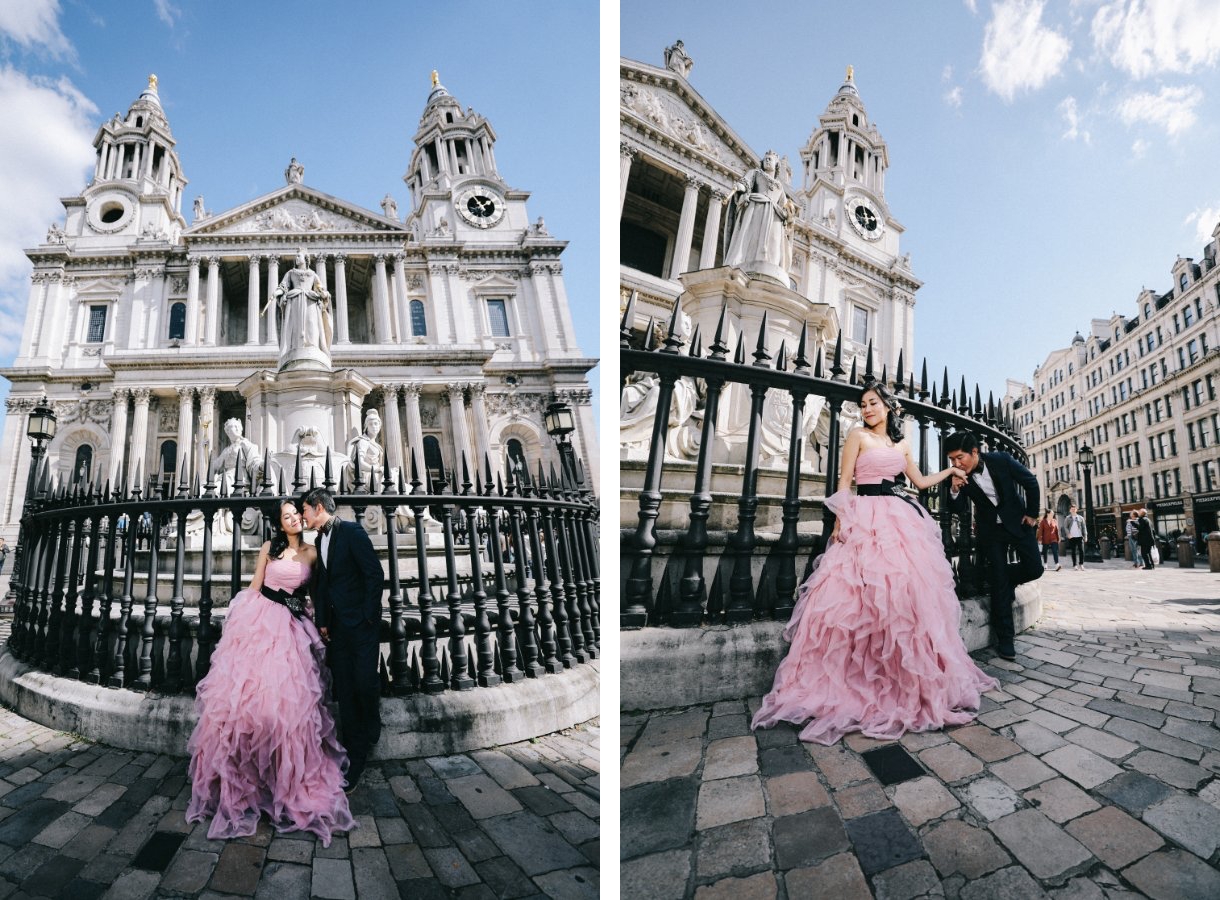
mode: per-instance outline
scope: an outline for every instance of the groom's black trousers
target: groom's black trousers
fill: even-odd
[[[1013,608],[1016,586],[1041,578],[1044,570],[1036,542],[1035,528],[1022,528],[1022,534],[1019,538],[1003,528],[989,529],[986,534],[979,537],[979,548],[990,561],[992,582],[991,599],[991,620],[998,648],[1003,651],[1012,649],[1015,635]],[[1015,550],[1018,562],[1008,563],[1009,548]]]
[[[353,629],[336,622],[331,626],[328,657],[333,679],[334,696],[339,707],[342,741],[350,760],[349,773],[358,775],[363,769],[371,748],[380,737],[381,723],[379,708],[380,684],[378,671],[379,637],[376,625],[363,624]]]

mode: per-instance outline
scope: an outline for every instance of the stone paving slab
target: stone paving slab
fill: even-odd
[[[253,838],[209,842],[206,823],[188,825],[183,816],[189,796],[187,759],[117,750],[53,731],[0,708],[0,802],[0,889],[0,898],[148,898],[152,897],[377,900],[384,898],[528,897],[591,898],[598,896],[599,723],[519,744],[428,760],[388,760],[371,763],[350,801],[360,827],[325,848],[309,833],[274,834],[265,821]],[[135,866],[151,839],[170,851],[157,870]],[[563,794],[543,783],[553,777]]]
[[[1017,639],[1017,660],[1008,663],[983,650],[974,657],[1002,686],[988,693],[975,723],[901,738],[901,744],[923,771],[916,777],[885,787],[863,763],[862,753],[888,744],[853,735],[830,747],[801,744],[792,725],[752,734],[743,720],[760,704],[758,696],[682,710],[626,714],[630,734],[622,749],[624,781],[620,819],[621,896],[625,898],[885,898],[945,897],[949,900],[1127,900],[1141,897],[1216,900],[1220,889],[1220,580],[1204,570],[1168,566],[1146,573],[1116,562],[1043,576],[1044,618]]]

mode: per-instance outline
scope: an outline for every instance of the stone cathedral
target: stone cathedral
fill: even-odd
[[[252,476],[268,457],[282,469],[300,452],[316,466],[329,449],[337,468],[358,455],[409,473],[411,454],[435,477],[461,476],[461,461],[490,459],[495,469],[560,465],[559,450],[544,428],[543,413],[553,401],[567,402],[575,415],[574,448],[596,490],[596,437],[587,372],[597,363],[577,347],[559,259],[567,243],[549,234],[541,217],[530,220],[526,192],[510,187],[496,167],[494,128],[485,117],[459,104],[434,74],[406,172],[406,215],[388,193],[376,213],[309,185],[302,162],[290,159],[282,188],[217,214],[196,197],[190,222],[181,211],[188,180],[153,78],[125,114],[104,122],[97,131],[94,176],[81,192],[64,200],[65,222],[52,224],[44,243],[26,252],[33,266],[25,328],[14,365],[0,372],[12,382],[0,454],[0,533],[13,542],[21,512],[30,457],[25,416],[45,394],[58,419],[58,431],[47,452],[50,469],[62,485],[107,478],[112,485],[158,476],[167,485],[193,478],[242,450]]]

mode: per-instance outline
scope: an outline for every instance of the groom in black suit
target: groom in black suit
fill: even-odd
[[[1016,586],[1040,578],[1044,571],[1035,536],[1040,495],[1036,476],[1010,454],[1002,452],[980,453],[978,440],[971,432],[959,431],[946,438],[945,448],[949,461],[966,473],[966,477],[953,475],[950,493],[950,507],[959,515],[966,512],[967,496],[976,510],[976,534],[980,550],[987,554],[992,568],[991,619],[995,635],[998,655],[1007,660],[1015,659],[1013,604]],[[1008,560],[1010,548],[1016,552],[1018,562],[1009,564]]]
[[[371,749],[380,736],[381,725],[379,708],[380,690],[378,666],[383,570],[366,531],[357,523],[342,520],[335,516],[336,503],[332,494],[324,488],[314,488],[302,498],[303,516],[307,527],[317,530],[318,561],[313,580],[316,625],[329,646],[328,661],[332,672],[335,697],[339,706],[342,740],[350,760],[345,789],[351,792],[361,776]]]

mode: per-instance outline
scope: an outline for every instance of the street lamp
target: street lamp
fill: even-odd
[[[27,424],[27,434],[32,444],[30,465],[28,473],[21,523],[8,592],[5,597],[5,604],[10,604],[15,600],[17,583],[24,584],[25,575],[22,569],[26,542],[27,518],[33,499],[33,495],[42,458],[50,442],[56,433],[57,423],[56,417],[44,395],[29,416]]]
[[[1095,457],[1094,451],[1085,443],[1079,446],[1077,460],[1084,473],[1085,513],[1087,536],[1084,549],[1086,558],[1092,562],[1101,561],[1101,555],[1095,532],[1093,497],[1091,481],[1091,471]]]
[[[559,448],[562,467],[565,475],[575,487],[577,483],[576,464],[574,448],[568,435],[575,430],[574,416],[570,407],[566,403],[556,400],[549,404],[544,415],[544,421],[547,432],[555,441]]]

